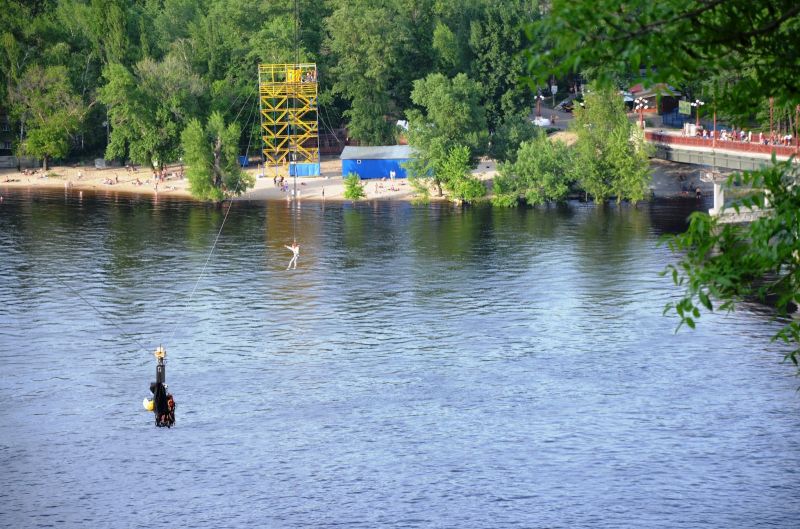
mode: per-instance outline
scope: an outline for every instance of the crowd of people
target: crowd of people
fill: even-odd
[[[384,177],[379,180],[376,179],[374,183],[374,193],[378,194],[383,191],[386,191],[387,189],[385,186],[387,179],[388,178]],[[399,187],[395,185],[395,181],[392,177],[387,191],[400,191]],[[406,185],[403,181],[400,185]]]
[[[317,74],[316,70],[309,70],[304,72],[300,69],[288,69],[287,72],[287,81],[291,83],[301,82],[302,83],[312,83],[317,81]]]
[[[152,179],[144,182],[138,177],[138,167],[134,165],[126,165],[125,168],[127,173],[136,175],[136,177],[126,181],[137,186],[142,186],[146,183],[151,182],[156,192],[159,190],[159,184],[171,179],[184,179],[184,173],[183,166],[178,170],[170,172],[165,168],[154,170],[152,174]],[[107,185],[111,185],[120,184],[119,175],[115,173],[113,178],[107,177],[103,179],[102,184]],[[175,190],[176,186],[166,186],[164,190]],[[82,179],[82,173],[78,172],[78,180]]]
[[[697,129],[695,135],[704,139],[711,140],[715,138],[720,141],[735,141],[745,143],[753,143],[767,145],[782,146],[789,146],[793,145],[793,135],[789,133],[785,134],[774,133],[766,134],[762,131],[755,133],[751,130],[749,131],[743,128],[737,130],[734,126],[731,130],[721,129],[717,131],[709,130],[702,128]]]

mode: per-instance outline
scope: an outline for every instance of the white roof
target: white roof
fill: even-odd
[[[340,155],[340,159],[409,159],[413,157],[414,153],[413,148],[407,145],[393,145],[391,146],[346,146]]]

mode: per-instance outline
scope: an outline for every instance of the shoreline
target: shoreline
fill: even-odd
[[[31,175],[12,169],[0,169],[0,195],[7,190],[62,190],[72,192],[115,193],[134,196],[183,199],[200,203],[205,202],[191,196],[188,179],[178,177],[179,166],[175,165],[167,168],[169,175],[164,181],[154,181],[152,173],[141,169],[135,171],[120,167],[101,169],[86,167],[53,166],[45,176],[41,168]],[[711,191],[712,185],[700,181],[700,174],[704,171],[703,167],[651,159],[652,177],[651,188],[655,198],[682,197],[687,184],[701,188],[704,194]],[[321,176],[297,178],[298,198],[302,200],[348,202],[344,195],[345,188],[339,158],[328,158],[321,162]],[[283,191],[273,183],[275,169],[270,167],[265,172],[257,167],[243,170],[257,177],[255,186],[242,195],[231,199],[237,201],[290,201],[294,182],[290,178],[288,190]],[[417,200],[414,190],[406,178],[401,178],[392,183],[387,179],[370,179],[362,181],[366,196],[358,201],[383,200],[409,202]],[[473,172],[474,176],[490,185],[497,174],[497,166],[494,160],[483,158]],[[447,197],[431,196],[428,200],[432,202],[447,201]],[[286,178],[286,171],[281,167],[277,172]]]
[[[160,197],[173,197],[203,203],[190,195],[188,179],[176,177],[180,170],[180,165],[171,165],[166,168],[169,175],[164,182],[158,181],[158,191],[152,172],[139,168],[136,172],[123,167],[99,169],[83,166],[53,166],[45,174],[41,168],[32,174],[26,174],[15,169],[0,169],[0,191],[7,189],[40,189],[73,191],[114,192],[133,195]],[[341,170],[341,162],[338,157],[326,157],[321,160],[321,175],[313,177],[297,177],[298,198],[304,200],[350,201],[344,197],[345,186]],[[284,191],[274,184],[273,177],[277,175],[289,178],[285,167],[273,168],[250,167],[242,170],[256,177],[255,186],[234,200],[290,200],[294,182],[290,178],[288,190]],[[410,202],[416,200],[414,189],[406,178],[397,178],[393,184],[388,178],[362,180],[366,197],[358,200],[389,200]],[[496,162],[490,159],[482,159],[472,174],[484,181],[491,181],[496,174]],[[448,200],[447,198],[431,196],[430,201]]]
[[[155,180],[152,172],[139,168],[135,171],[122,167],[100,169],[84,166],[52,166],[46,173],[41,169],[21,173],[15,169],[0,169],[0,192],[7,189],[38,189],[74,191],[89,191],[99,193],[118,193],[151,197],[173,197],[202,203],[206,202],[192,197],[187,179],[178,177],[180,165],[169,165],[166,170],[169,176],[163,181]],[[344,196],[344,179],[341,174],[341,163],[338,157],[321,160],[321,176],[297,178],[297,189],[300,200],[316,200],[349,201]],[[273,177],[277,175],[288,179],[286,168],[268,167],[262,170],[258,167],[249,167],[242,170],[256,177],[255,186],[234,200],[291,200],[294,181],[288,178],[289,187],[285,192],[275,185]],[[371,200],[376,199],[410,201],[415,199],[413,188],[406,178],[398,179],[393,183],[385,178],[363,180],[365,197],[359,200]],[[482,161],[481,166],[491,168],[474,172],[485,181],[494,177],[494,161]],[[440,200],[437,196],[430,200]]]

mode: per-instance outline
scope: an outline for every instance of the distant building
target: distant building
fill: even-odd
[[[402,165],[413,158],[413,149],[407,145],[394,145],[392,146],[382,146],[364,147],[346,146],[342,152],[340,157],[342,161],[342,175],[346,176],[351,173],[358,174],[362,179],[389,178],[393,170],[396,178],[406,178],[406,170]]]
[[[644,98],[647,102],[649,108],[644,111],[646,113],[656,113],[660,115],[671,112],[678,107],[678,102],[682,95],[680,91],[673,87],[663,83],[659,83],[648,87],[644,88],[642,84],[637,84],[630,88],[629,92],[632,99]],[[633,100],[629,104],[633,105]]]
[[[15,137],[14,133],[12,129],[12,124],[10,118],[4,109],[0,108],[0,156],[9,156],[13,155],[13,144]]]
[[[15,142],[19,139],[19,123],[13,121],[4,108],[0,107],[0,168],[35,168],[40,166],[40,160],[34,157],[24,156],[19,158],[14,155]]]

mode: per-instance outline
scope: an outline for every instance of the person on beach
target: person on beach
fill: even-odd
[[[292,251],[293,255],[286,270],[292,269],[296,269],[297,265],[297,260],[299,256],[299,247],[295,239],[291,246],[284,246],[291,251]]]

